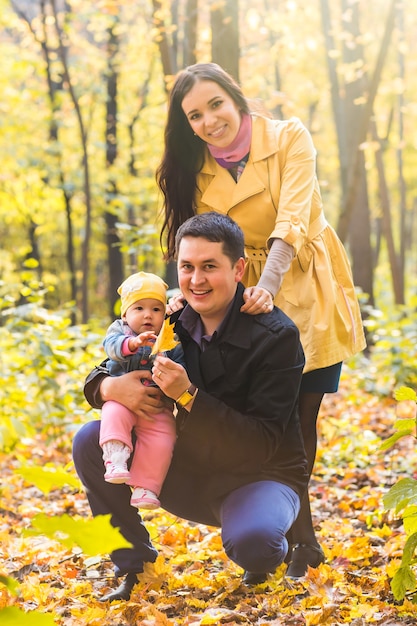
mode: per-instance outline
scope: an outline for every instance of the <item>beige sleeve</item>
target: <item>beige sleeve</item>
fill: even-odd
[[[278,238],[273,240],[263,271],[257,286],[268,290],[274,299],[280,288],[283,278],[290,266],[294,256],[294,248],[281,239]]]

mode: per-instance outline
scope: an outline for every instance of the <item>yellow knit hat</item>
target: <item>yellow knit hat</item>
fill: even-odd
[[[154,274],[143,272],[139,272],[129,276],[120,286],[117,291],[121,297],[121,317],[125,314],[127,309],[133,304],[139,300],[149,298],[155,299],[161,302],[166,306],[167,300],[167,296],[166,291],[169,287],[161,278]]]

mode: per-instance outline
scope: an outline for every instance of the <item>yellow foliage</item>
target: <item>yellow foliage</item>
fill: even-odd
[[[396,572],[397,571],[401,564],[401,559],[392,559],[388,564],[386,568],[386,573],[388,577],[393,578]]]
[[[159,590],[161,587],[171,575],[171,568],[170,564],[165,563],[165,558],[161,555],[159,555],[154,563],[144,563],[144,571],[140,578],[140,584],[141,588],[145,587],[147,589]]]
[[[85,493],[68,485],[49,490],[47,497],[31,485],[27,472],[24,479],[14,470],[22,461],[21,451],[16,455],[0,454],[2,513],[0,536],[4,563],[0,562],[3,574],[19,582],[18,595],[14,596],[10,588],[0,585],[0,608],[12,605],[45,615],[58,614],[57,626],[113,626],[120,624],[147,626],[259,625],[263,626],[360,624],[409,623],[415,615],[415,605],[405,600],[403,604],[394,603],[390,589],[390,579],[397,569],[403,546],[403,529],[376,515],[368,516],[368,527],[362,518],[380,504],[386,483],[386,463],[378,456],[366,465],[355,465],[346,455],[354,439],[355,451],[360,449],[361,427],[369,410],[365,407],[362,414],[355,405],[350,414],[342,392],[337,405],[332,398],[331,415],[339,418],[338,429],[332,433],[332,445],[325,448],[326,463],[319,459],[310,494],[317,535],[326,555],[326,562],[315,569],[310,568],[304,580],[295,582],[285,578],[286,565],[282,565],[266,583],[253,589],[244,587],[241,582],[242,570],[228,559],[223,548],[220,529],[187,522],[161,510],[145,514],[144,521],[160,554],[154,564],[146,564],[129,602],[115,602],[105,607],[96,599],[121,581],[114,580],[112,565],[106,554],[89,558],[91,550],[68,548],[61,542],[60,533],[70,534],[72,526],[80,520],[83,534],[85,521],[92,521]],[[26,455],[42,457],[41,467],[55,466],[66,471],[71,452],[50,445],[50,436],[40,437]],[[98,525],[93,534],[102,550],[110,545],[112,528]],[[390,452],[396,464],[411,465],[410,450],[401,449]],[[43,512],[44,521],[36,536],[22,536],[23,530],[40,521],[37,512]],[[375,417],[379,426],[388,408],[380,408]],[[384,419],[389,424],[391,414]]]
[[[99,604],[100,603],[95,603],[89,606],[82,605],[73,607],[71,611],[71,615],[79,619],[81,623],[87,624],[92,626],[95,624],[99,625],[103,623],[106,618],[108,611],[107,607]]]

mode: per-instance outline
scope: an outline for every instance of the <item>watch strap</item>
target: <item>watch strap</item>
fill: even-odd
[[[193,384],[191,384],[175,401],[177,405],[178,405],[182,408],[186,406],[193,398],[197,390],[197,387]]]

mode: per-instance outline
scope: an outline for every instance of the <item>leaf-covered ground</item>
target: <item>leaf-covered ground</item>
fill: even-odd
[[[77,551],[69,551],[60,543],[41,536],[33,537],[24,534],[35,514],[90,516],[84,492],[66,488],[44,495],[14,470],[24,461],[44,465],[48,462],[65,466],[70,460],[69,437],[55,438],[53,431],[24,444],[12,455],[0,455],[1,514],[0,523],[0,574],[15,577],[19,582],[17,596],[0,583],[0,608],[11,605],[27,611],[39,611],[55,614],[57,624],[68,626],[95,625],[105,626],[156,625],[194,626],[206,624],[301,625],[326,624],[377,625],[416,624],[417,606],[407,599],[402,603],[395,602],[390,587],[390,579],[399,563],[405,539],[401,523],[383,510],[382,496],[399,478],[414,475],[417,461],[415,439],[406,437],[384,455],[379,451],[380,439],[390,436],[396,415],[411,413],[415,407],[377,398],[360,391],[352,377],[344,377],[339,394],[328,395],[323,404],[320,421],[320,444],[311,492],[312,506],[317,533],[328,561],[309,573],[301,583],[285,579],[285,565],[264,585],[249,590],[241,584],[241,570],[227,559],[223,551],[218,529],[190,523],[159,511],[146,514],[145,519],[160,555],[155,565],[147,567],[129,602],[102,604],[96,598],[116,584],[108,557],[92,558]]]

